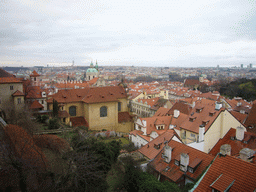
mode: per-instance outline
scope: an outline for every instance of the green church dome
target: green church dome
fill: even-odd
[[[86,73],[91,72],[98,72],[97,69],[93,68],[88,68],[86,72]]]

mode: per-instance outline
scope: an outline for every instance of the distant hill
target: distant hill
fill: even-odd
[[[11,71],[16,72],[20,70],[27,70],[30,68],[22,67],[4,67],[1,69],[4,69],[6,71]]]
[[[256,79],[247,79],[243,78],[232,82],[228,84],[222,84],[220,87],[220,91],[219,89],[220,94],[226,96],[230,98],[237,97],[241,97],[246,100],[248,101],[252,101],[256,100]]]

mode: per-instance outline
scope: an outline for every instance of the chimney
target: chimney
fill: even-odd
[[[227,144],[225,144],[221,146],[220,149],[220,153],[225,156],[225,155],[229,155],[230,157],[231,153],[231,145]]]
[[[215,110],[220,110],[222,106],[222,103],[218,102],[216,102],[215,105]]]
[[[236,139],[240,141],[242,141],[244,138],[244,133],[245,131],[243,127],[239,126],[236,128]]]
[[[188,171],[187,170],[187,167],[189,163],[189,155],[185,153],[181,153],[180,156],[180,170],[184,172]]]
[[[172,154],[172,149],[170,146],[169,147],[167,143],[164,148],[164,153],[163,154],[164,160],[166,163],[170,163]]]
[[[176,109],[174,111],[174,118],[178,118],[180,114],[180,111]]]
[[[141,131],[143,131],[143,135],[147,135],[146,134],[147,123],[146,120],[142,120],[143,128],[142,126]]]
[[[42,97],[46,97],[46,92],[43,91],[42,93]]]
[[[248,148],[244,148],[242,149],[241,149],[239,153],[240,157],[242,160],[250,162],[251,161],[254,154],[255,153],[254,150]]]
[[[200,125],[199,128],[199,133],[198,142],[203,142],[204,140],[205,126],[204,125]]]

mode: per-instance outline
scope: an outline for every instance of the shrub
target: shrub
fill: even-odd
[[[106,129],[102,129],[102,131],[108,131]]]
[[[58,129],[59,127],[58,123],[58,119],[56,118],[52,118],[54,119],[50,119],[49,122],[48,129]]]
[[[41,123],[45,123],[46,121],[49,117],[48,115],[42,115],[41,118]]]

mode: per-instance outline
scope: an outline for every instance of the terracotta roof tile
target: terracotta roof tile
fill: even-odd
[[[72,126],[74,127],[81,126],[89,127],[89,125],[87,121],[84,117],[71,117],[70,120],[72,122]]]
[[[203,124],[203,121],[208,121],[208,122],[205,126],[205,131],[209,130],[208,129],[221,112],[225,109],[223,108],[222,108],[219,110],[215,110],[215,101],[210,100],[206,99],[204,99],[197,101],[195,104],[195,106],[190,113],[190,114],[187,118],[181,125],[180,127],[186,130],[188,130],[192,132],[197,133],[199,132],[199,126]],[[215,111],[215,113],[211,115],[209,114],[213,111]]]
[[[256,187],[256,179],[255,175],[256,169],[256,165],[228,155],[224,156],[218,155],[195,190],[193,191],[196,192],[203,192],[212,191],[212,189],[211,185],[223,190],[228,184],[232,184],[228,191],[230,192],[237,191],[255,191]],[[217,180],[217,182],[216,186],[212,183]],[[219,177],[220,181],[218,182],[217,178],[218,179]],[[234,181],[233,185],[232,181]]]
[[[14,76],[1,68],[0,69],[0,78],[5,77],[14,77]]]
[[[30,104],[30,109],[42,109],[45,107],[41,104],[36,100],[35,99],[31,105]]]
[[[30,77],[36,77],[41,76],[34,70],[30,75]]]
[[[166,163],[163,159],[162,156],[163,150],[159,153],[158,154],[153,161],[148,164],[153,167],[156,171],[160,173],[174,182],[177,182],[184,175],[195,180],[199,177],[214,158],[214,156],[205,153],[195,149],[186,145],[173,140],[171,140],[168,144],[172,149],[171,159],[170,163]],[[178,166],[174,164],[175,160],[175,157],[178,161],[181,153],[187,153],[189,156],[189,167],[194,167],[196,163],[197,166],[193,173],[187,171],[186,173],[180,170],[180,166]],[[168,165],[169,169],[170,170],[165,170]]]
[[[133,117],[128,113],[130,112],[119,112],[118,115],[118,123],[127,122],[129,122],[133,120]]]
[[[139,152],[145,156],[150,159],[154,159],[158,153],[160,153],[165,144],[164,143],[165,141],[169,142],[173,137],[175,135],[175,131],[173,130],[170,130],[166,131],[162,134],[156,138],[151,141],[150,142],[139,149],[138,150]],[[155,147],[155,145],[159,145],[159,149]]]
[[[59,103],[79,102],[92,103],[111,102],[115,102],[122,98],[127,98],[127,95],[123,87],[117,86],[109,86],[107,87],[90,87],[83,89],[81,89],[59,90],[57,94],[52,95],[50,99],[46,102],[51,103],[52,103],[54,98]]]
[[[247,127],[251,127],[251,130],[250,128],[246,129],[250,132],[252,132],[256,133],[256,102],[254,102],[250,112],[249,113],[247,119],[245,120],[245,124]]]
[[[69,113],[65,110],[61,111],[58,111],[58,117],[65,118],[70,117]]]
[[[236,140],[235,137],[236,133],[236,129],[232,128],[231,128],[222,139],[219,139],[219,140],[211,150],[209,153],[213,155],[217,155],[220,151],[220,147],[225,144],[229,144],[231,147],[231,156],[235,156],[239,155],[239,151],[244,148],[249,148],[255,150],[256,150],[256,134],[247,132],[244,132],[244,137],[246,141],[247,139],[247,143],[245,143],[242,141]],[[235,138],[232,141],[231,137]]]
[[[24,96],[24,93],[18,90],[11,95],[13,96]]]
[[[18,79],[14,77],[0,77],[0,84],[13,83],[21,83],[23,82]]]
[[[239,122],[244,123],[245,120],[247,116],[247,114],[243,114],[239,112],[235,111],[230,111],[231,113]]]

